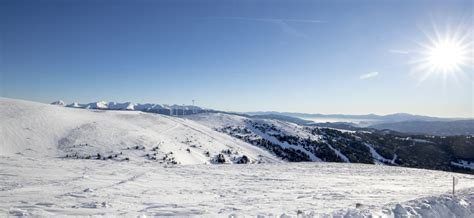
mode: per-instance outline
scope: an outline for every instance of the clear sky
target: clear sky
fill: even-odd
[[[100,100],[124,102],[188,104],[195,98],[197,105],[229,111],[284,111],[293,112],[361,114],[371,113],[384,114],[400,112],[449,117],[473,117],[474,85],[471,47],[466,58],[449,72],[441,72],[422,65],[424,45],[429,45],[437,30],[440,36],[468,36],[459,41],[463,46],[473,42],[473,1],[365,0],[262,1],[254,0],[225,1],[181,0],[166,1],[158,0],[117,1],[107,0],[88,1],[70,0],[0,0],[0,50],[1,96],[47,102],[61,99],[67,102],[77,101],[85,103]]]

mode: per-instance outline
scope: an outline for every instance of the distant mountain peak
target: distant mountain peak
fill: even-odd
[[[197,106],[187,105],[181,105],[173,104],[175,105],[158,104],[146,103],[144,104],[128,102],[123,103],[113,102],[109,102],[103,100],[99,101],[85,104],[83,104],[76,102],[70,103],[72,104],[67,104],[62,101],[56,101],[51,104],[64,106],[72,108],[92,109],[105,110],[116,110],[139,111],[155,113],[171,115],[182,115],[198,113],[205,111],[210,111],[209,109],[205,109]]]
[[[65,106],[66,105],[64,101],[60,100],[56,101],[55,101],[50,104],[54,105]]]

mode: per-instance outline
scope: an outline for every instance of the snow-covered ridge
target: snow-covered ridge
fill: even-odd
[[[185,115],[205,112],[210,110],[206,109],[196,106],[190,105],[176,105],[178,104],[171,105],[163,104],[147,103],[143,104],[139,103],[126,102],[122,103],[114,102],[101,101],[83,104],[81,103],[75,102],[68,104],[61,100],[50,103],[56,105],[74,108],[88,109],[111,110],[117,110],[138,111],[149,112],[170,115]]]
[[[273,156],[264,150],[237,140],[227,135],[185,118],[137,111],[105,111],[100,113],[90,110],[79,110],[71,108],[26,101],[4,98],[0,98],[0,118],[2,122],[0,134],[0,155],[11,156],[17,155],[33,157],[56,157],[78,159],[96,159],[118,161],[149,161],[167,164],[206,164],[213,163],[218,160],[222,163],[244,163],[280,162],[279,158]],[[98,102],[95,106],[99,107],[115,105],[102,102]]]
[[[94,108],[96,110],[80,110],[71,108],[12,99],[0,98],[0,117],[3,127],[0,136],[0,155],[13,155],[18,153],[27,156],[50,156],[83,159],[141,160],[165,163],[199,164],[208,163],[258,163],[287,161],[291,162],[312,161],[382,164],[471,173],[473,169],[469,167],[461,167],[455,164],[460,160],[473,161],[467,156],[463,157],[456,154],[443,152],[446,146],[463,150],[462,154],[470,154],[470,145],[474,145],[474,140],[468,137],[450,137],[446,138],[422,136],[410,137],[402,137],[397,134],[361,131],[341,131],[337,129],[302,125],[280,120],[244,116],[218,112],[190,114],[183,110],[189,116],[172,116],[168,113],[143,113],[153,110],[163,109],[162,105],[104,102],[98,102],[85,106],[77,103],[69,106],[73,107]],[[182,110],[177,110],[178,114],[182,114]]]
[[[465,164],[461,167],[456,161],[460,158],[454,153],[446,153],[442,150],[447,146],[457,149],[464,150],[466,155],[472,152],[469,145],[474,145],[474,141],[470,137],[458,136],[453,136],[447,139],[439,137],[421,136],[399,137],[401,135],[374,131],[342,131],[338,129],[313,126],[300,125],[279,120],[254,118],[222,113],[204,113],[186,117],[192,120],[245,142],[267,150],[284,160],[292,162],[309,161],[342,162],[376,164],[416,167],[431,169],[472,173],[473,169]],[[454,161],[452,164],[437,164],[441,162],[448,163],[446,160]],[[431,152],[436,155],[424,155]]]

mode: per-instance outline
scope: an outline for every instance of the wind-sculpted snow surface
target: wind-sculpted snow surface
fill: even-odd
[[[374,209],[368,209],[361,205],[355,209],[349,209],[333,212],[331,216],[338,217],[393,217],[397,218],[402,217],[427,217],[431,218],[433,217],[440,218],[451,217],[470,218],[474,217],[474,188],[469,188],[461,191],[455,195],[449,194],[445,194],[438,196],[433,196],[421,198],[402,203],[390,204],[380,208]]]
[[[66,215],[83,216],[96,215],[145,216],[214,216],[247,215],[251,216],[310,215],[316,216],[348,214],[378,214],[393,218],[397,214],[420,214],[429,217],[454,217],[446,214],[456,214],[456,217],[473,217],[473,189],[465,191],[461,189],[474,188],[474,176],[463,174],[376,165],[333,163],[296,163],[233,165],[165,165],[149,161],[136,161],[124,162],[75,159],[39,158],[16,156],[0,156],[0,216],[11,215],[29,215],[52,216]],[[448,195],[415,200],[423,197],[436,196],[450,192],[452,176],[459,177],[459,183],[457,188],[461,190],[457,198],[451,199]]]

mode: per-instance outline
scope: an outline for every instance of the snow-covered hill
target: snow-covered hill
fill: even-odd
[[[437,217],[471,217],[474,213],[473,198],[474,176],[470,175],[381,165],[410,165],[412,160],[426,160],[408,153],[421,146],[429,158],[436,162],[439,154],[430,150],[436,148],[438,138],[411,138],[368,132],[343,131],[335,129],[304,126],[279,120],[255,118],[221,113],[204,113],[178,117],[135,111],[90,109],[86,110],[64,107],[62,103],[51,105],[4,98],[0,98],[0,216],[36,215],[40,216],[71,215],[162,216],[166,215],[193,216],[265,215],[269,216],[292,215],[325,216],[329,215],[376,216],[398,217],[404,215],[417,215]],[[460,180],[457,188],[461,189],[457,197],[446,195],[451,189],[453,175]],[[466,146],[457,154],[469,158],[470,139],[461,138]],[[459,160],[448,164],[465,170],[471,162]],[[445,138],[440,145],[448,147],[450,138]],[[314,161],[318,163],[288,163],[293,161]],[[324,163],[320,161],[347,162],[351,163]],[[235,164],[231,163],[268,163],[264,164]],[[222,165],[209,163],[228,163]]]
[[[40,156],[59,157],[101,159],[108,158],[116,160],[123,160],[127,159],[136,160],[155,160],[161,162],[189,164],[204,163],[211,163],[220,154],[225,153],[224,157],[229,163],[238,162],[244,155],[249,161],[258,162],[279,162],[279,158],[275,157],[262,149],[215,131],[191,120],[151,113],[147,113],[136,111],[117,111],[83,110],[5,98],[0,98],[0,118],[2,122],[2,128],[0,134],[0,155],[7,155],[20,154],[28,156]]]
[[[474,161],[474,139],[469,136],[452,136],[448,137],[428,136],[414,136],[382,131],[373,130],[369,131],[363,130],[352,131],[323,127],[300,125],[276,119],[263,119],[252,117],[237,116],[232,114],[219,113],[197,114],[188,118],[243,141],[265,149],[284,160],[293,162],[306,161],[346,162],[355,163],[380,164],[393,165],[441,170],[474,173],[471,169],[453,163],[465,162],[469,164]]]
[[[0,108],[0,117],[3,122],[1,135],[0,154],[7,155],[18,153],[36,156],[41,155],[59,157],[87,159],[143,160],[177,164],[218,163],[258,163],[288,161],[292,162],[309,161],[342,162],[393,165],[473,173],[473,170],[453,163],[465,162],[469,164],[474,161],[474,139],[468,136],[451,137],[419,136],[412,137],[383,132],[352,131],[301,125],[277,119],[243,116],[225,113],[200,113],[183,116],[172,116],[138,111],[122,110],[80,109],[2,98]],[[93,108],[114,108],[117,104],[98,102]],[[131,106],[124,104],[117,108]]]

